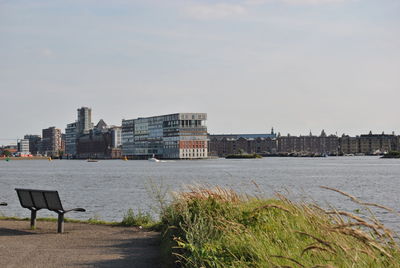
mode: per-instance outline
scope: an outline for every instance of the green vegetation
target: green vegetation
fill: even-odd
[[[133,210],[131,209],[130,208],[124,216],[122,221],[119,225],[126,226],[133,226],[152,227],[155,223],[155,222],[149,213],[143,213],[139,210],[137,214],[135,214]]]
[[[280,195],[273,199],[240,195],[232,190],[220,188],[191,187],[188,192],[174,193],[171,202],[165,202],[165,191],[153,191],[160,204],[161,222],[156,223],[150,214],[128,210],[121,222],[106,222],[96,218],[84,221],[80,220],[65,219],[66,222],[115,225],[120,226],[140,226],[162,231],[162,249],[165,263],[173,267],[179,262],[180,267],[233,267],[237,268],[246,267],[312,267],[316,268],[351,267],[400,267],[400,247],[395,235],[375,218],[370,209],[371,206],[388,211],[391,209],[375,204],[365,203],[348,194],[332,188],[322,187],[344,195],[360,205],[360,209],[353,210],[357,215],[332,208],[326,210],[314,204],[295,203]],[[2,219],[29,221],[29,218],[0,217]],[[57,221],[57,218],[38,218],[39,221]]]
[[[127,227],[132,226],[141,226],[148,229],[157,229],[159,224],[152,219],[151,215],[147,213],[142,213],[140,210],[136,215],[131,208],[129,209],[123,218],[122,222],[115,222],[105,221],[98,218],[99,217],[90,218],[87,220],[80,220],[68,218],[64,218],[64,222],[69,223],[82,223],[100,225],[106,225],[123,226]],[[0,220],[9,220],[26,221],[30,221],[30,218],[7,217],[0,215]],[[45,221],[56,222],[59,220],[56,218],[47,217],[45,218],[37,218],[37,221]]]
[[[170,205],[164,209],[162,214],[163,246],[171,264],[178,262],[184,267],[332,267],[400,267],[400,249],[392,233],[371,215],[357,216],[347,212],[333,209],[325,210],[313,204],[296,204],[279,194],[277,199],[265,199],[238,195],[235,191],[218,188],[209,189],[198,187],[174,195],[174,199]],[[368,206],[377,206],[383,209],[388,209],[374,204],[364,203],[349,195],[334,189],[330,189],[345,195],[362,206],[362,211],[370,211]]]
[[[382,158],[400,158],[400,152],[398,151],[389,151],[388,153],[383,155]]]
[[[233,155],[228,155],[224,158],[229,159],[247,159],[262,158],[262,156],[257,154],[231,154]]]
[[[1,152],[1,156],[10,157],[12,155],[10,151],[6,150],[5,150]]]
[[[89,224],[108,225],[121,225],[121,223],[117,222],[111,222],[100,220],[101,219],[90,218],[87,220],[80,220],[68,218],[64,218],[64,222],[69,223],[85,223]],[[24,221],[30,221],[30,218],[9,217],[5,216],[0,216],[0,220],[5,220]],[[37,221],[44,221],[53,222],[57,222],[58,220],[57,218],[45,217],[43,218],[37,218]]]

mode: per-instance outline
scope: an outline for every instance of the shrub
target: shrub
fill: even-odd
[[[257,154],[231,154],[233,155],[228,155],[224,158],[229,159],[247,159],[262,158],[262,156]]]
[[[390,151],[386,154],[384,154],[382,158],[400,158],[400,152],[398,151]]]

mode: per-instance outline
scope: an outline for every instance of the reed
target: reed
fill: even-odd
[[[296,203],[279,194],[273,199],[266,199],[239,194],[232,190],[219,187],[210,187],[194,186],[185,191],[174,193],[173,201],[162,212],[163,246],[167,256],[171,256],[170,261],[183,267],[319,267],[400,267],[400,250],[394,234],[373,216],[357,216],[349,212],[332,209],[326,210],[313,204]],[[372,205],[354,198],[350,199],[363,206]],[[347,193],[335,191],[349,197]],[[373,206],[385,210],[382,206]]]

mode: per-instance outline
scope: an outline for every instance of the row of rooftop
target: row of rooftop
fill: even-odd
[[[327,135],[323,130],[319,136],[310,134],[303,136],[281,136],[272,129],[271,133],[253,134],[228,134],[216,135],[208,133],[206,123],[207,113],[179,113],[150,117],[122,120],[121,126],[109,126],[102,119],[94,126],[91,116],[91,108],[83,107],[77,109],[77,120],[67,125],[63,134],[60,128],[52,127],[42,130],[42,135],[25,135],[23,139],[19,140],[17,146],[6,146],[0,149],[0,154],[6,150],[18,156],[41,155],[74,159],[98,158],[107,159],[119,158],[144,159],[154,156],[159,158],[178,159],[200,159],[212,156],[222,157],[230,154],[243,153],[255,153],[267,155],[274,154],[321,154],[332,155],[355,154],[380,154],[394,150],[400,150],[400,137],[393,134],[366,134],[354,137],[347,136]]]

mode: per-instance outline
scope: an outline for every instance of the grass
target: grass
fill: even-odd
[[[68,218],[64,218],[64,222],[69,223],[82,223],[98,225],[108,225],[130,227],[142,227],[148,229],[157,230],[159,223],[153,220],[150,214],[146,213],[142,213],[140,210],[136,215],[132,209],[129,209],[123,217],[122,221],[120,222],[105,221],[98,218],[99,217],[90,218],[86,220],[80,220]],[[0,220],[7,220],[26,221],[30,221],[30,218],[8,217],[0,215]],[[58,218],[46,217],[44,218],[37,218],[37,221],[42,221],[57,222]]]
[[[232,190],[219,187],[209,188],[198,186],[189,188],[189,191],[174,193],[171,202],[164,202],[165,192],[156,191],[160,204],[161,222],[155,222],[151,215],[140,211],[136,213],[131,209],[127,211],[121,222],[108,222],[95,218],[87,220],[77,220],[66,218],[65,222],[70,222],[124,226],[141,226],[145,228],[162,231],[162,249],[164,257],[163,262],[171,267],[177,266],[184,267],[238,267],[259,267],[312,267],[316,268],[351,267],[400,267],[400,249],[396,235],[377,220],[371,211],[371,207],[393,212],[390,208],[371,203],[363,202],[344,192],[328,187],[323,188],[342,194],[359,205],[361,209],[352,210],[355,214],[331,208],[327,210],[313,204],[294,203],[280,194],[273,199],[241,195]],[[0,219],[17,220],[31,220],[28,218],[0,217]],[[37,220],[57,221],[57,218],[40,218]]]
[[[213,188],[193,187],[187,192],[175,193],[173,202],[163,210],[162,216],[163,242],[164,256],[168,257],[171,265],[176,262],[183,267],[321,267],[400,267],[400,250],[393,233],[384,226],[372,215],[357,216],[347,212],[333,209],[325,210],[313,204],[302,204],[294,203],[279,194],[276,199],[265,199],[240,195],[231,190],[223,189],[219,187]],[[344,192],[331,189],[345,195],[365,208],[376,206],[383,210],[387,208],[373,204],[362,202]]]
[[[104,221],[99,219],[94,218],[90,218],[86,220],[80,220],[68,218],[64,218],[64,222],[69,223],[85,223],[89,224],[106,225],[121,225],[121,223],[117,222]],[[24,221],[30,221],[30,218],[9,217],[7,216],[0,216],[0,220],[5,220]],[[59,220],[57,218],[47,217],[43,217],[41,218],[37,218],[37,221],[57,222]]]
[[[149,213],[144,213],[139,210],[137,214],[135,214],[133,210],[131,209],[130,208],[124,216],[122,221],[119,225],[126,226],[141,226],[146,228],[150,228],[154,226],[156,223],[152,217]]]

